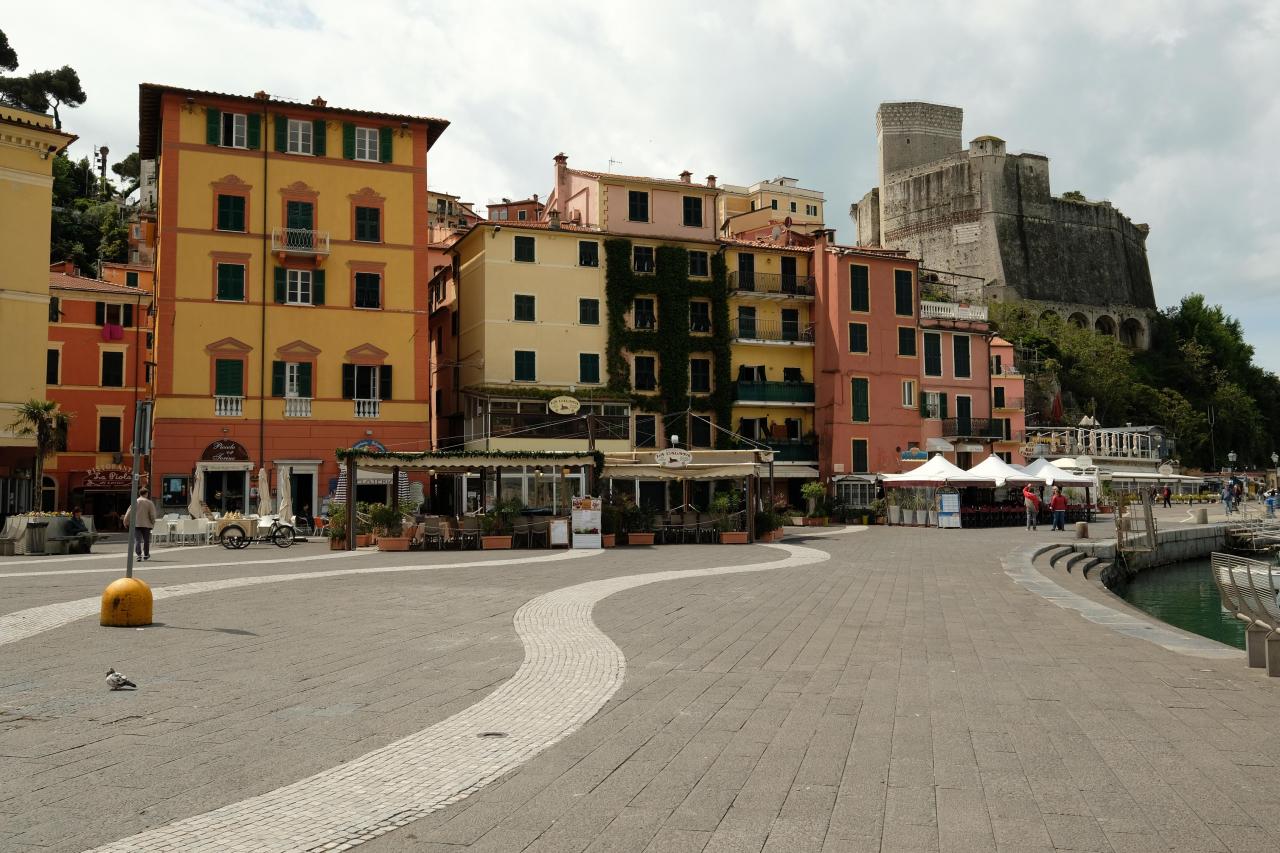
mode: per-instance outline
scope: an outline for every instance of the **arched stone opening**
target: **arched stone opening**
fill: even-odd
[[[1096,320],[1094,324],[1095,331],[1109,337],[1115,337],[1117,331],[1114,319],[1109,316],[1104,314],[1099,316]]]
[[[1145,330],[1141,322],[1135,318],[1127,318],[1121,323],[1120,330],[1120,341],[1127,346],[1135,348],[1141,348],[1145,346]]]
[[[1069,316],[1068,321],[1075,326],[1081,329],[1088,329],[1090,324],[1087,316],[1080,312],[1074,312]]]

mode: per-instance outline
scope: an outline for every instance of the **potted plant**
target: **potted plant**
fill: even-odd
[[[621,501],[612,499],[602,504],[601,521],[602,532],[601,539],[603,548],[615,548],[618,533],[623,529],[624,509]]]
[[[378,503],[372,505],[370,509],[370,520],[375,529],[379,531],[377,544],[380,551],[408,551],[411,538],[403,535],[403,525],[404,517],[398,505],[389,505]]]
[[[628,545],[653,545],[655,535],[651,529],[651,519],[643,508],[633,503],[629,503],[626,507],[624,514],[624,519],[626,526]]]
[[[804,524],[808,526],[825,526],[829,522],[826,513],[826,500],[827,490],[824,484],[818,481],[811,481],[804,484],[800,490],[808,505],[808,509]]]
[[[927,497],[922,493],[916,493],[914,497],[915,517],[915,522],[917,526],[927,526],[928,522],[928,509],[929,503]]]
[[[931,498],[927,498],[927,512],[926,521],[929,527],[936,527],[938,523],[938,500],[936,496]]]
[[[882,524],[885,517],[886,511],[886,499],[882,498],[874,499],[870,507],[871,517],[871,523],[876,524]]]
[[[782,526],[785,517],[775,508],[760,511],[756,515],[755,519],[757,539],[761,542],[776,542],[781,540],[783,536]]]
[[[356,506],[356,547],[366,547],[374,544],[374,538],[370,516],[371,506],[366,502],[358,502]]]
[[[710,506],[710,511],[715,517],[714,525],[718,533],[719,543],[724,544],[748,544],[748,531],[736,529],[736,514],[739,508],[739,497],[736,492],[722,491],[715,494]]]
[[[885,504],[888,524],[893,525],[898,525],[902,523],[902,503],[904,496],[896,489],[887,489],[886,492]]]
[[[494,550],[511,549],[513,544],[512,525],[514,517],[520,513],[524,505],[517,499],[513,499],[498,501],[490,512],[481,517],[482,532],[481,541],[483,550]]]
[[[345,550],[347,545],[347,518],[345,505],[335,502],[331,506],[329,512],[329,520],[325,533],[329,541],[330,550]]]

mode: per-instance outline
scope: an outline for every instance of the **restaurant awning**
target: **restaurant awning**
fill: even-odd
[[[775,464],[772,476],[776,479],[818,479],[820,475],[818,470],[811,466],[781,465]],[[761,477],[769,477],[769,470],[767,465],[756,465],[756,474]]]
[[[767,463],[772,454],[768,451],[742,450],[710,450],[706,451],[672,451],[638,452],[610,454],[605,457],[602,478],[665,481],[736,479],[762,475],[760,463]],[[775,477],[779,476],[779,467],[775,465]],[[762,471],[767,474],[767,467]]]
[[[945,485],[958,486],[981,486],[992,487],[996,485],[994,478],[976,475],[959,468],[939,454],[934,456],[914,470],[898,474],[888,474],[881,477],[885,487],[937,487]]]
[[[414,453],[397,453],[361,450],[339,450],[339,459],[345,461],[349,456],[354,456],[361,471],[375,470],[388,471],[397,468],[403,469],[426,470],[439,474],[453,474],[504,468],[563,466],[593,466],[598,464],[602,455],[597,452],[559,451],[426,451]]]
[[[955,450],[954,446],[943,438],[935,437],[931,437],[926,440],[925,450],[931,452],[951,452]]]
[[[994,478],[997,486],[1012,485],[1016,486],[1029,485],[1044,485],[1047,481],[1042,477],[1028,472],[1011,465],[993,454],[978,464],[969,469],[968,473],[979,476]]]
[[[1092,477],[1069,472],[1045,459],[1041,458],[1021,467],[1024,471],[1042,478],[1047,484],[1065,487],[1096,487],[1096,483]]]

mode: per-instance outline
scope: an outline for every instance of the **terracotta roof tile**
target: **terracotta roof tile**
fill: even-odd
[[[695,189],[719,191],[720,187],[709,187],[704,184],[690,182],[688,183],[678,179],[672,179],[625,175],[608,172],[602,173],[593,171],[576,169],[566,169],[568,173],[574,174],[599,180],[614,179],[631,182],[653,183]]]
[[[136,287],[131,287],[100,280],[58,272],[50,272],[49,286],[51,290],[74,290],[117,295],[140,296],[145,301],[149,301],[152,295],[150,291],[141,290]]]

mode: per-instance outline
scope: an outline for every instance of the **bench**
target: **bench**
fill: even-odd
[[[105,534],[96,533],[92,516],[82,516],[82,520],[88,529],[87,533],[81,534],[72,534],[68,533],[70,518],[51,518],[46,538],[46,552],[51,555],[73,553],[72,549],[73,543],[84,542],[87,546],[82,553],[90,553],[93,543],[105,538]]]
[[[1272,564],[1225,553],[1214,552],[1211,556],[1212,573],[1224,608],[1246,624],[1246,654],[1249,667],[1266,668],[1268,676],[1280,678],[1280,590],[1277,586]]]

